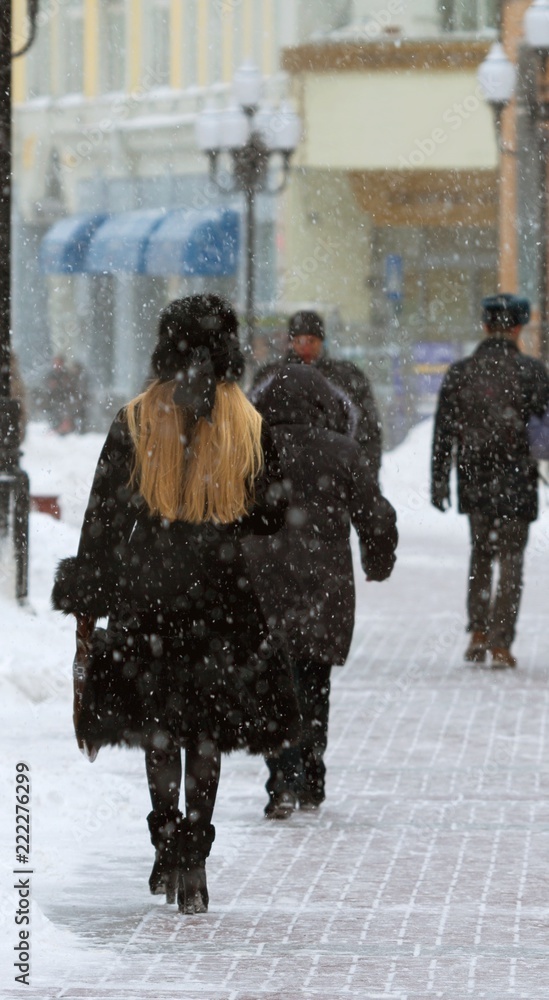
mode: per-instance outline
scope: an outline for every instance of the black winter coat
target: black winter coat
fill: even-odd
[[[397,541],[396,516],[391,504],[382,496],[357,442],[349,436],[344,400],[313,366],[288,366],[275,375],[258,394],[256,405],[270,425],[292,496],[285,529],[270,538],[248,538],[244,550],[269,623],[285,629],[293,658],[342,665],[347,658],[354,628],[355,594],[350,535],[351,523],[358,532],[363,569],[370,579],[382,580],[391,574]]]
[[[324,354],[310,364],[334,385],[343,391],[356,408],[356,420],[352,427],[352,435],[361,447],[371,473],[377,479],[382,459],[382,427],[374,397],[369,381],[360,369],[352,362],[334,359]],[[290,348],[282,361],[268,364],[259,369],[254,378],[252,395],[254,399],[256,391],[266,379],[289,363],[304,364],[303,360]]]
[[[241,539],[247,532],[270,533],[281,528],[287,503],[277,457],[267,425],[263,425],[264,470],[255,483],[256,503],[248,516],[228,526],[166,521],[150,515],[139,493],[128,486],[135,452],[123,410],[114,421],[100,457],[85,517],[77,557],[60,563],[52,596],[54,607],[66,613],[110,618],[106,635],[97,634],[80,722],[80,736],[92,744],[120,743],[145,745],[163,736],[179,744],[209,736],[226,752],[242,746],[264,755],[299,737],[299,715],[285,650],[267,628],[243,558]]]
[[[463,513],[481,512],[494,517],[508,517],[532,521],[536,519],[538,510],[537,483],[537,463],[530,457],[526,426],[531,414],[541,415],[549,403],[549,377],[544,366],[534,358],[521,354],[516,344],[507,338],[490,336],[481,342],[473,354],[449,367],[441,388],[435,421],[432,463],[432,497],[436,504],[449,497],[449,476],[455,454],[457,464],[459,510]]]

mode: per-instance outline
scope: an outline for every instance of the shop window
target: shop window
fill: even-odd
[[[371,318],[373,339],[383,341],[391,340],[410,345],[418,341],[449,341],[462,343],[475,338],[480,330],[480,301],[484,294],[492,294],[497,287],[497,261],[495,231],[465,227],[455,228],[430,227],[424,228],[387,227],[376,231],[373,249],[373,267],[371,276],[372,302]],[[385,279],[387,256],[399,256],[402,274],[400,295],[392,298]]]
[[[450,270],[435,268],[428,270],[424,276],[424,318],[425,322],[424,339],[437,340],[463,339],[471,335],[471,277],[469,268],[458,268]]]

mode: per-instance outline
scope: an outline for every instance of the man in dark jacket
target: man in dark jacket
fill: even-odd
[[[332,359],[326,354],[324,345],[325,333],[323,320],[316,311],[302,310],[291,316],[289,320],[289,348],[283,360],[265,365],[259,369],[254,378],[253,388],[264,381],[266,376],[273,373],[289,363],[300,363],[314,366],[333,384],[343,390],[355,406],[357,419],[353,435],[362,449],[371,472],[377,478],[380,468],[382,451],[381,424],[372,390],[366,377],[356,365],[349,361]]]
[[[530,523],[536,519],[538,511],[536,462],[530,456],[526,424],[533,414],[541,415],[549,403],[549,377],[544,366],[535,359],[519,352],[518,340],[522,327],[529,319],[529,301],[507,293],[483,299],[483,323],[487,335],[472,355],[452,365],[447,372],[441,388],[435,422],[432,463],[432,503],[443,512],[449,504],[449,476],[454,456],[457,464],[459,511],[468,515],[470,520],[472,548],[469,578],[468,607],[470,642],[464,658],[471,662],[483,662],[490,650],[494,666],[517,666],[510,649],[514,636],[522,588],[523,559]],[[499,578],[496,593],[491,596],[494,561],[499,562]]]
[[[312,366],[288,365],[268,377],[251,398],[271,429],[291,498],[286,526],[269,540],[247,539],[244,544],[251,575],[269,625],[286,634],[302,716],[303,732],[300,747],[283,750],[279,757],[266,760],[269,768],[267,816],[284,819],[292,812],[298,799],[301,808],[317,808],[326,796],[324,754],[327,746],[331,666],[346,663],[354,626],[355,596],[350,534],[351,523],[359,536],[362,565],[368,580],[384,581],[393,569],[397,541],[396,516],[391,504],[383,497],[357,442],[349,435],[349,401]]]

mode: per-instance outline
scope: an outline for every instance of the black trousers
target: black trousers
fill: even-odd
[[[479,631],[488,634],[488,646],[509,648],[514,638],[516,624],[522,591],[524,553],[528,538],[529,522],[516,518],[497,518],[479,513],[469,514],[472,544],[467,607],[469,619],[468,631]],[[494,590],[494,569],[497,562],[499,569],[497,584]]]
[[[180,789],[183,778],[181,752],[180,747],[168,746],[162,748],[151,746],[146,749],[145,756],[147,777],[153,810],[162,813],[184,807],[182,811],[191,822],[206,826],[211,823],[217,794],[220,772],[220,755],[216,745],[210,740],[205,740],[201,743],[189,745],[185,751],[185,766],[184,783],[185,803],[180,803]]]
[[[286,789],[293,790],[298,797],[306,797],[318,804],[325,799],[325,779],[326,769],[323,758],[327,747],[328,733],[331,664],[306,660],[298,660],[293,663],[294,678],[302,720],[302,738],[299,746],[283,750],[278,756],[265,759],[270,773],[266,786],[271,797]]]

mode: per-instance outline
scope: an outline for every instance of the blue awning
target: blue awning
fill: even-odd
[[[94,233],[105,219],[105,214],[92,214],[88,213],[69,216],[57,221],[45,235],[40,246],[39,258],[41,270],[47,274],[64,274],[81,273],[86,270],[85,261],[90,241]]]
[[[120,213],[109,216],[97,230],[91,239],[84,269],[91,273],[115,273],[124,272],[145,274],[145,259],[148,243],[152,234],[166,217],[166,213],[162,210],[153,209]]]
[[[152,276],[189,275],[217,277],[234,275],[237,268],[239,244],[239,216],[236,211],[227,209],[191,210],[178,209],[170,212],[159,226],[150,234],[145,256],[145,273]]]

